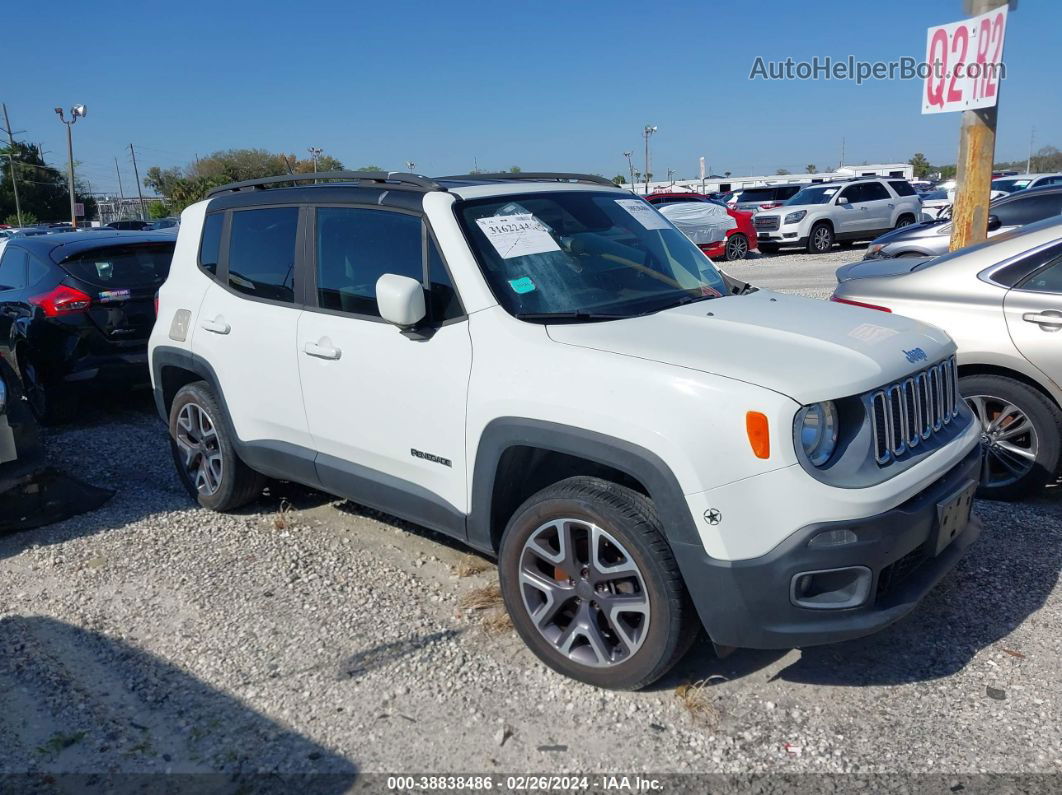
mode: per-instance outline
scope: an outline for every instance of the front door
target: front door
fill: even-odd
[[[314,265],[316,309],[304,312],[298,330],[298,359],[307,418],[318,451],[317,472],[324,488],[360,502],[459,536],[464,534],[463,516],[467,513],[465,458],[465,412],[472,351],[468,328],[444,264],[419,214],[381,208],[322,206],[313,211]],[[376,281],[386,272],[411,277],[425,284],[430,321],[416,333],[404,332],[379,318],[375,293]]]
[[[872,228],[872,222],[868,206],[863,197],[863,184],[856,183],[845,187],[838,197],[838,202],[842,197],[848,200],[847,204],[836,204],[840,212],[834,214],[835,224],[835,235],[842,239],[846,236],[853,236],[866,231]]]
[[[1062,255],[1058,255],[1008,292],[1004,301],[1004,309],[1011,338],[1023,356],[1048,376],[1058,386],[1062,387]]]

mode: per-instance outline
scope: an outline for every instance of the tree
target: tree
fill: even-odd
[[[70,207],[66,176],[64,172],[45,163],[37,147],[16,140],[13,145],[0,149],[0,218],[16,214],[14,192],[11,180],[11,162],[13,162],[18,182],[19,196],[24,225],[39,219],[47,221],[69,220]],[[86,218],[94,216],[96,203],[89,193],[87,184],[79,179],[75,182],[75,200],[85,205]]]
[[[520,166],[513,166],[509,169],[509,173],[516,174],[518,174],[522,172],[522,170]]]
[[[928,176],[931,170],[931,166],[924,154],[919,152],[914,155],[908,162],[913,168],[914,177],[917,179],[923,179]]]
[[[622,175],[617,175],[612,178],[612,182],[617,186],[626,184],[626,178]]]
[[[152,201],[147,204],[148,217],[152,219],[159,219],[167,217],[169,214],[168,209],[165,203],[157,200],[156,201]]]
[[[813,164],[809,164],[805,166],[806,173],[810,174],[814,174],[818,173],[817,165]]]
[[[788,169],[782,168],[780,168],[776,170],[776,175],[788,175],[791,173]]]
[[[38,223],[38,218],[31,212],[23,210],[21,214],[21,224],[27,226],[31,226]],[[3,223],[10,226],[19,226],[19,217],[16,213],[12,213],[4,219]]]
[[[384,171],[386,170],[376,165],[367,165],[359,168],[358,171],[366,171],[377,172]]]
[[[728,178],[730,177],[732,172],[730,171],[724,171],[724,177]]]

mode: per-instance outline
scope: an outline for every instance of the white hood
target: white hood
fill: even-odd
[[[793,398],[802,404],[859,394],[895,381],[953,353],[956,346],[942,330],[909,318],[888,313],[760,290],[751,294],[703,301],[638,318],[594,323],[549,325],[548,336],[556,342],[671,364],[762,386]]]

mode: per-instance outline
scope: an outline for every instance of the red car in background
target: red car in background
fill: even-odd
[[[736,228],[726,231],[726,240],[699,246],[704,253],[711,258],[729,261],[744,259],[750,250],[758,253],[757,236],[752,221],[753,213],[726,207],[726,211],[736,222]],[[698,202],[707,202],[719,204],[698,193],[688,192],[659,192],[644,197],[648,202],[656,206],[679,203]]]

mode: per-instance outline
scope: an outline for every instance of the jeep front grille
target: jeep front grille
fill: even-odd
[[[758,215],[753,218],[754,225],[757,230],[763,230],[767,231],[779,229],[780,219],[778,215]]]
[[[951,357],[912,376],[873,392],[870,397],[871,417],[873,429],[875,460],[882,467],[908,451],[914,451],[951,423],[960,410],[960,403],[955,358]]]

